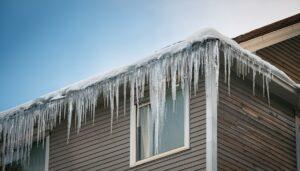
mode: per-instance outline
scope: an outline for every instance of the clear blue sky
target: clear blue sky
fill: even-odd
[[[154,51],[183,38],[204,27],[213,27],[228,36],[232,37],[294,14],[300,12],[300,2],[296,0],[287,1],[283,0],[248,1],[223,0],[197,0],[150,0],[97,0],[74,0],[70,1],[60,0],[43,1],[39,0],[0,0],[0,111],[10,108],[72,83],[117,67],[131,63],[150,54]]]

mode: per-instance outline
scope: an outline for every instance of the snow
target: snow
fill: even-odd
[[[236,74],[242,78],[251,73],[253,74],[253,94],[255,85],[255,77],[260,74],[263,79],[263,91],[267,92],[268,101],[270,101],[269,90],[269,82],[275,77],[294,87],[300,87],[294,82],[284,73],[259,57],[242,48],[232,40],[224,36],[212,29],[205,29],[194,34],[185,40],[164,48],[150,56],[134,64],[114,70],[105,74],[84,80],[41,97],[37,99],[11,109],[0,113],[0,131],[3,135],[3,149],[2,151],[4,162],[12,161],[15,156],[26,159],[28,152],[30,151],[33,140],[34,125],[37,125],[37,140],[42,141],[45,137],[45,131],[53,129],[62,119],[67,118],[68,122],[67,131],[67,143],[69,140],[72,117],[74,117],[78,134],[82,124],[86,119],[89,113],[94,121],[95,113],[95,109],[100,96],[102,97],[106,107],[111,109],[111,131],[113,131],[113,126],[114,120],[119,118],[120,86],[123,85],[124,98],[126,95],[126,88],[130,87],[130,115],[132,116],[140,110],[134,106],[139,104],[139,99],[144,97],[145,84],[149,85],[152,123],[156,122],[155,126],[156,136],[162,130],[158,129],[164,124],[164,111],[166,90],[169,86],[172,90],[172,99],[176,101],[176,87],[178,82],[185,93],[185,99],[190,96],[189,92],[196,93],[199,77],[201,75],[205,75],[206,82],[212,79],[216,81],[215,85],[211,84],[206,86],[207,96],[212,96],[210,101],[215,103],[207,104],[212,108],[212,112],[216,112],[218,93],[219,51],[224,51],[224,58],[222,54],[224,61],[224,71],[225,81],[228,85],[228,93],[230,93],[230,80],[232,67],[235,66]],[[157,151],[159,142],[157,141],[155,145]],[[126,97],[122,102],[126,105]],[[188,105],[188,100],[185,100],[186,106]],[[126,108],[124,106],[124,116],[126,112]]]

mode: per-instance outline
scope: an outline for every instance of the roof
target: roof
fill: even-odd
[[[297,83],[300,84],[300,69],[299,71],[300,63],[300,26],[300,13],[295,15],[265,26],[251,31],[242,35],[235,37],[234,40],[238,42],[244,48],[254,52],[264,60],[269,62],[283,71]]]
[[[238,36],[232,39],[234,40],[238,43],[241,43],[252,39],[269,33],[283,28],[286,27],[293,25],[300,22],[300,13],[297,14],[292,16],[281,20],[270,24],[260,28],[256,29],[244,34]]]
[[[272,70],[274,75],[293,87],[297,87],[300,86],[292,80],[283,72],[266,61],[239,46],[236,42],[229,38],[221,34],[217,31],[213,29],[204,29],[195,33],[191,36],[184,40],[173,44],[155,52],[154,54],[139,61],[131,65],[116,69],[106,73],[84,80],[78,82],[58,90],[45,95],[23,104],[7,110],[0,112],[0,121],[1,118],[13,115],[21,111],[29,110],[31,108],[45,104],[52,101],[63,99],[76,93],[98,84],[101,84],[120,75],[129,74],[134,71],[138,68],[147,66],[150,61],[157,60],[167,54],[173,54],[178,52],[188,47],[192,44],[196,42],[212,39],[218,39],[225,42],[233,47],[241,53],[247,54],[248,57],[258,62],[263,66]]]

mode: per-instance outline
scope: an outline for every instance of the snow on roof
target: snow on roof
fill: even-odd
[[[142,67],[146,65],[149,61],[157,59],[167,53],[174,53],[178,52],[192,44],[196,42],[202,41],[208,39],[218,39],[225,42],[230,45],[234,47],[238,50],[248,55],[248,57],[253,58],[254,60],[272,70],[272,73],[281,80],[295,88],[299,88],[300,86],[299,84],[297,84],[282,71],[269,63],[270,62],[265,61],[258,56],[245,49],[244,49],[231,39],[223,35],[214,29],[207,28],[199,31],[195,33],[186,39],[173,44],[157,51],[152,55],[141,60],[133,64],[113,70],[109,72],[80,81],[65,87],[53,92],[47,94],[33,100],[20,105],[10,109],[0,112],[0,118],[4,117],[8,115],[12,115],[18,111],[27,110],[37,104],[43,104],[55,100],[64,98],[71,93],[77,92],[87,88],[88,87],[95,85],[117,76],[129,72],[133,71],[132,68]]]

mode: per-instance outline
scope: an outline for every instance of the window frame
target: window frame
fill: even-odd
[[[47,136],[46,137],[45,152],[45,171],[48,171],[49,169],[49,157],[50,143],[50,135],[49,135]]]
[[[140,107],[150,104],[149,100],[145,101],[140,104],[139,105],[135,104],[134,112],[131,112],[130,117],[130,167],[134,167],[152,161],[171,155],[177,153],[190,149],[190,114],[189,110],[190,106],[190,102],[189,91],[188,86],[184,86],[187,87],[183,90],[184,96],[184,107],[186,103],[187,104],[184,110],[184,145],[181,147],[176,148],[156,155],[137,161],[136,159],[137,145],[137,138],[136,133],[137,135],[137,128],[136,130],[137,124],[137,108]],[[188,93],[187,94],[187,95],[184,94]]]

